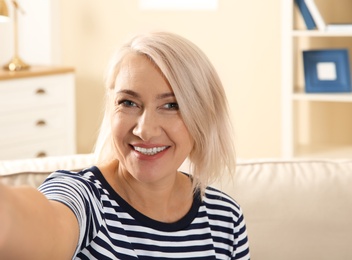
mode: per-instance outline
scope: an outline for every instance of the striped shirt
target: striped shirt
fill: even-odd
[[[173,223],[164,223],[149,218],[136,210],[113,190],[97,167],[94,166],[79,172],[58,171],[51,174],[39,189],[48,199],[58,201],[68,206],[74,213],[78,219],[80,230],[79,241],[73,259],[143,259],[147,260],[160,259],[249,259],[249,250],[246,227],[241,209],[234,200],[222,192],[210,187],[206,189],[204,197],[200,199],[199,193],[194,195],[193,203],[188,213],[178,221]]]

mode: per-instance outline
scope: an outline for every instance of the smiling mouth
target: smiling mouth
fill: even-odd
[[[133,146],[134,150],[135,150],[145,155],[147,155],[151,156],[161,152],[168,148],[168,146],[157,147],[149,148],[144,148],[136,146]]]

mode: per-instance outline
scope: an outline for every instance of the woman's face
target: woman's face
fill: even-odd
[[[117,76],[114,91],[114,108],[112,120],[112,133],[115,147],[120,165],[122,171],[131,175],[140,182],[147,183],[155,183],[170,180],[170,178],[174,178],[179,167],[192,150],[194,142],[187,129],[181,117],[176,99],[172,90],[168,83],[159,70],[143,55],[132,54],[126,57]]]

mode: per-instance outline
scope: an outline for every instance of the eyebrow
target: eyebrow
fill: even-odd
[[[175,97],[174,93],[172,92],[167,92],[169,93],[165,93],[157,95],[157,99],[163,99],[171,97]]]
[[[139,94],[136,92],[132,90],[124,89],[125,90],[121,90],[115,93],[118,94],[122,94],[120,93],[126,94],[132,96],[136,98],[141,98],[140,94]],[[175,97],[174,93],[172,92],[168,92],[166,93],[158,94],[157,97],[157,99],[163,99],[171,97]]]
[[[128,89],[124,90],[121,90],[115,93],[118,94],[125,94],[138,98],[140,98],[140,95],[136,92],[131,90],[127,90]]]

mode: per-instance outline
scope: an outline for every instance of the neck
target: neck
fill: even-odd
[[[143,214],[155,220],[163,222],[174,222],[182,218],[188,212],[191,207],[193,200],[192,184],[190,178],[183,174],[178,172],[157,183],[144,183],[137,180],[128,172],[120,169],[117,164],[116,165],[105,170],[103,174],[109,183],[119,195],[133,207]]]
[[[193,201],[192,186],[188,177],[180,173],[176,173],[173,177],[163,183],[153,184],[147,184],[141,183],[134,179],[129,173],[121,175],[123,176],[122,181],[120,177],[122,190],[120,195],[132,206],[137,210],[147,216],[153,219],[164,222],[175,222],[184,216],[189,210]]]

